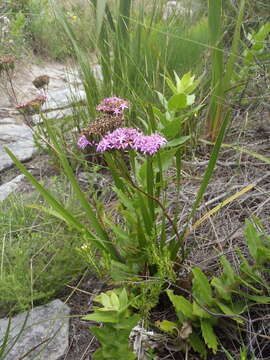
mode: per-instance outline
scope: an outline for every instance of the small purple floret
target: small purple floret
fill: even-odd
[[[119,128],[104,136],[97,146],[97,150],[98,152],[102,152],[113,149],[124,150],[131,146],[132,149],[134,141],[137,137],[142,135],[138,130],[131,128]]]
[[[77,143],[78,147],[79,147],[83,149],[87,147],[88,146],[92,145],[92,143],[88,141],[85,135],[84,135],[80,137]]]
[[[166,144],[167,140],[159,134],[153,134],[149,136],[144,135],[136,129],[128,128],[119,128],[110,133],[103,137],[101,141],[97,144],[97,151],[102,152],[114,149],[123,150],[130,148],[143,153],[143,154],[147,154],[152,155],[158,151],[160,147]]]
[[[165,145],[168,142],[165,138],[158,134],[153,134],[148,136],[142,135],[138,136],[134,141],[132,148],[141,152],[145,154],[153,155],[155,153],[159,150],[161,146]]]
[[[129,108],[129,104],[128,101],[125,100],[117,97],[109,97],[111,98],[106,98],[102,100],[102,101],[96,108],[96,110],[101,112],[110,113],[117,115],[122,114],[124,110]]]

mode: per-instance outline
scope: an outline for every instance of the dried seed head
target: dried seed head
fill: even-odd
[[[44,88],[48,86],[50,79],[48,75],[42,75],[37,77],[32,81],[34,82],[32,82],[34,86],[38,89]]]
[[[4,71],[14,70],[15,66],[15,61],[14,57],[10,54],[8,54],[0,57],[0,74],[3,70]]]
[[[123,124],[123,116],[121,115],[118,116],[107,114],[99,117],[95,120],[90,123],[89,126],[82,131],[82,134],[88,137],[89,138],[92,136],[102,136],[111,131],[119,127]]]

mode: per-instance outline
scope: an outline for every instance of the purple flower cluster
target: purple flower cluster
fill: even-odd
[[[113,149],[123,150],[128,148],[129,147],[133,148],[133,146],[134,142],[137,137],[142,135],[138,130],[130,128],[119,128],[104,136],[97,146],[97,150],[98,152],[102,152]]]
[[[124,110],[129,108],[129,104],[128,101],[125,100],[117,97],[109,97],[111,98],[106,98],[102,100],[102,101],[96,108],[97,111],[118,115],[122,114]]]
[[[124,150],[130,148],[143,153],[143,154],[147,154],[152,155],[158,151],[162,145],[166,144],[167,140],[163,137],[158,134],[153,134],[149,136],[144,135],[136,129],[128,128],[119,128],[103,137],[103,139],[98,143],[97,148],[97,152],[104,152],[113,149]]]
[[[166,144],[167,140],[163,137],[158,134],[153,134],[148,136],[142,135],[138,136],[134,139],[133,148],[133,149],[138,150],[144,154],[147,154],[152,155],[157,152],[160,148],[162,146]]]
[[[81,149],[85,149],[88,145],[89,146],[93,145],[93,143],[87,140],[87,139],[85,135],[84,135],[80,137],[77,143],[78,147],[83,148]]]

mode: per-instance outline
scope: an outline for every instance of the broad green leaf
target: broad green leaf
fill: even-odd
[[[202,306],[200,306],[195,300],[192,305],[192,307],[193,315],[198,317],[201,318],[208,319],[212,317],[213,316],[208,313],[208,312],[204,310]]]
[[[257,253],[259,247],[263,245],[261,238],[258,232],[251,222],[247,220],[246,222],[245,229],[245,236],[249,251],[251,255],[257,263],[258,262],[261,261],[260,260]]]
[[[194,332],[189,336],[188,341],[195,352],[197,352],[201,355],[203,359],[206,359],[207,357],[207,353],[204,342],[202,340],[196,332]]]
[[[155,324],[159,329],[166,333],[173,334],[177,331],[177,324],[175,322],[167,321],[169,320],[164,320],[162,321],[156,321]]]
[[[98,309],[95,313],[87,315],[82,318],[83,320],[87,320],[99,322],[112,323],[117,323],[118,321],[118,315],[117,311],[115,311],[99,312]]]
[[[185,94],[181,93],[179,94],[174,95],[169,99],[168,104],[168,109],[171,111],[177,111],[186,107],[187,107],[187,97]]]
[[[121,310],[126,310],[128,306],[128,296],[125,288],[123,288],[119,296],[119,301]]]
[[[177,139],[172,140],[167,143],[164,147],[171,147],[178,146],[183,144],[188,140],[189,140],[191,136],[182,136]]]
[[[270,257],[270,249],[264,246],[262,246],[257,248],[257,263],[263,265],[261,264],[269,263]]]
[[[152,105],[152,110],[154,114],[155,114],[159,121],[163,126],[166,126],[169,122],[166,118],[165,114],[162,113],[157,107],[153,106]],[[158,124],[159,126],[161,125],[159,124]]]
[[[225,255],[222,255],[220,258],[220,262],[223,268],[224,274],[225,277],[226,275],[226,280],[229,280],[225,283],[228,284],[226,285],[234,283],[236,280],[236,276],[235,272],[232,267],[230,263],[227,259]]]
[[[196,267],[192,269],[192,272],[194,277],[192,281],[193,285],[192,290],[193,288],[193,294],[196,300],[197,301],[207,306],[209,306],[212,304],[213,300],[211,287],[206,276],[201,270],[201,269]]]
[[[115,309],[119,309],[120,305],[119,299],[117,295],[116,296],[115,292],[112,292],[111,297],[110,295],[110,300],[111,304]]]
[[[222,278],[214,277],[211,281],[211,285],[216,289],[218,296],[219,296],[223,299],[227,301],[230,301],[231,299],[231,294],[227,289]]]
[[[240,318],[236,316],[232,316],[234,315],[238,315],[233,311],[233,309],[228,306],[229,305],[223,303],[220,301],[216,301],[216,303],[223,313],[227,315],[231,315],[233,320],[234,320],[238,323],[240,324],[244,323],[243,319]]]
[[[167,290],[167,294],[170,300],[173,304],[177,314],[180,313],[185,314],[183,315],[189,319],[195,319],[194,315],[193,314],[192,304],[182,296],[176,295],[175,296],[172,290]]]
[[[195,100],[195,95],[193,94],[191,95],[187,95],[187,106],[189,106],[193,104],[194,104]]]
[[[209,320],[201,319],[200,323],[201,325],[202,335],[205,342],[210,349],[212,349],[212,350],[214,354],[217,352],[218,344],[217,337],[214,332],[213,327],[210,321]]]
[[[157,94],[160,102],[165,109],[167,109],[167,101],[163,94],[157,91],[156,92]]]
[[[167,140],[174,139],[179,136],[180,131],[182,126],[182,119],[181,119],[177,117],[170,121],[167,121],[167,124],[161,128],[160,127],[160,131],[164,136]],[[166,143],[165,147],[167,145]]]
[[[100,303],[106,308],[111,306],[111,304],[110,297],[105,293],[101,293],[100,296]]]

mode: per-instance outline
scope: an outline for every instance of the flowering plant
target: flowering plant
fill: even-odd
[[[37,113],[40,111],[41,107],[45,102],[47,98],[46,96],[42,94],[38,94],[35,98],[25,103],[18,104],[16,107],[17,110],[22,113],[28,115],[32,115]]]

